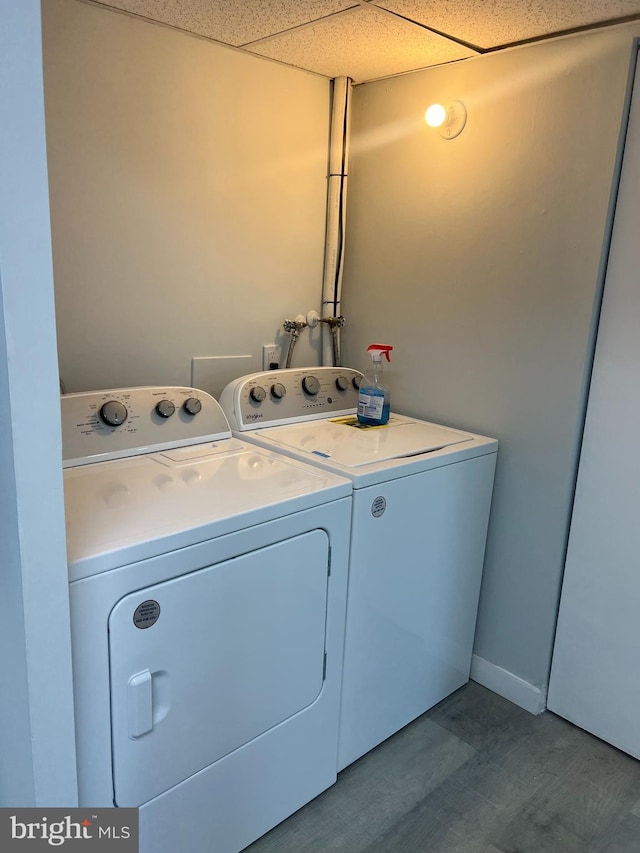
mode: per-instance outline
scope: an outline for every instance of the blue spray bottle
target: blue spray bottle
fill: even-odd
[[[377,426],[386,424],[389,420],[390,410],[390,396],[388,388],[383,384],[383,355],[389,363],[390,361],[389,353],[394,347],[386,345],[373,344],[368,347],[368,351],[371,357],[371,362],[364,374],[359,390],[357,414],[358,421],[363,424]]]

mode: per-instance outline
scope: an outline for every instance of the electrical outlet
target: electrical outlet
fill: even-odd
[[[281,351],[281,347],[274,344],[263,345],[263,370],[276,369],[280,367]]]

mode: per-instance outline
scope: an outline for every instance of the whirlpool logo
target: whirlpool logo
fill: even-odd
[[[83,851],[96,849],[121,853],[138,853],[138,810],[134,808],[95,809],[88,812],[82,809],[12,809],[2,808],[0,812],[0,849],[33,851],[63,847],[78,850],[81,844]]]

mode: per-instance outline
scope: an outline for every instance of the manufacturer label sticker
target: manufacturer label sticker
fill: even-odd
[[[373,517],[377,518],[383,515],[386,509],[386,499],[382,496],[377,496],[373,501],[371,507],[371,513]]]
[[[160,613],[160,606],[158,602],[154,600],[144,600],[135,610],[133,616],[133,621],[135,626],[140,629],[146,629],[154,625],[158,620]]]

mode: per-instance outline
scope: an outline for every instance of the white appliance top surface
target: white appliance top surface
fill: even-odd
[[[182,548],[351,495],[351,484],[347,480],[232,437],[227,419],[215,398],[197,389],[178,387],[139,387],[63,395],[61,403],[65,500],[69,578],[73,580]]]
[[[328,419],[255,430],[241,435],[263,447],[320,467],[351,480],[354,489],[359,489],[497,452],[498,442],[494,439],[449,428],[399,415],[392,415],[388,426],[363,430],[340,423],[340,419]]]
[[[352,485],[342,478],[230,437],[216,442],[65,469],[64,476],[68,560],[71,580],[193,544],[349,495]]]
[[[275,444],[293,451],[301,451],[342,466],[348,469],[410,457],[474,440],[474,435],[397,415],[392,415],[388,424],[382,427],[366,428],[358,427],[355,417],[330,419],[261,430],[260,438],[268,438]]]

